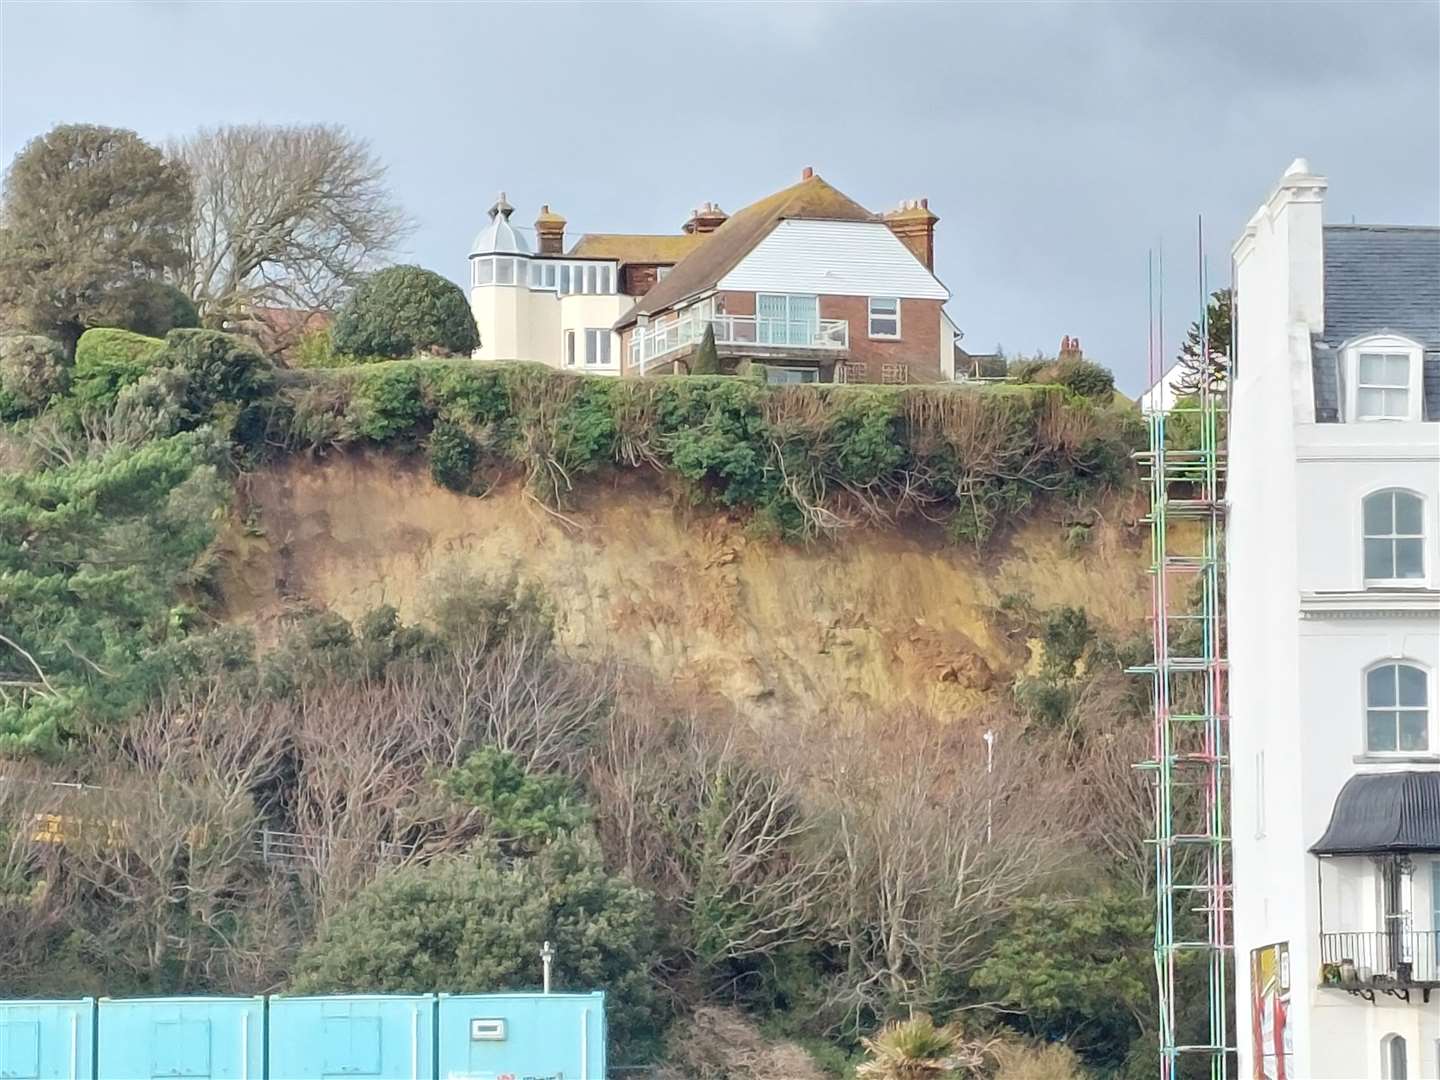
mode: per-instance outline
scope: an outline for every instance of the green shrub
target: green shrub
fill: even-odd
[[[386,363],[365,371],[356,381],[353,399],[356,431],[363,437],[378,443],[386,443],[400,438],[413,439],[421,433],[422,421],[427,414],[419,369],[409,365]]]
[[[1113,397],[1115,390],[1113,374],[1105,367],[1086,359],[1065,359],[1055,365],[1053,381],[1080,396],[1107,402]]]
[[[431,475],[436,483],[451,490],[462,492],[468,490],[476,462],[477,456],[475,443],[464,429],[455,424],[444,421],[436,422],[428,443],[428,457]]]
[[[52,398],[64,394],[69,382],[69,371],[63,347],[59,342],[40,335],[18,334],[0,337],[0,418],[11,418],[42,410]]]
[[[360,284],[338,314],[333,331],[333,348],[340,353],[398,358],[421,353],[466,355],[479,346],[479,336],[466,296],[461,288],[442,276],[416,266],[396,266],[375,273]]]
[[[164,352],[157,358],[164,365],[186,375],[185,408],[188,422],[198,424],[220,416],[230,420],[243,413],[246,407],[270,394],[274,386],[274,367],[253,345],[244,339],[217,331],[197,329],[176,329],[166,336]]]
[[[548,940],[556,947],[552,981],[556,990],[606,989],[608,1022],[617,1062],[643,1060],[657,1049],[664,1017],[656,989],[658,913],[649,894],[604,871],[598,845],[591,837],[580,836],[554,841],[532,857],[512,861],[496,859],[477,848],[472,857],[453,857],[383,875],[330,919],[296,962],[294,992],[433,992],[476,993],[537,989],[541,984],[540,943]]]
[[[720,364],[714,334],[714,327],[712,323],[706,327],[703,338],[690,364],[689,373],[693,375],[715,375],[720,373]]]
[[[1009,377],[1019,384],[1028,384],[1037,381],[1036,377],[1050,366],[1049,362],[1042,359],[1019,359],[1008,362],[1007,373]]]
[[[103,408],[113,405],[120,390],[134,383],[153,368],[167,364],[160,358],[167,345],[164,341],[123,329],[111,328],[95,328],[85,332],[77,343],[72,381],[73,396],[83,404]]]
[[[460,765],[439,777],[442,790],[451,797],[478,808],[484,815],[487,835],[498,843],[508,855],[531,854],[565,834],[583,828],[589,821],[589,812],[578,799],[572,783],[562,776],[527,773],[513,754],[493,746],[485,746],[469,755]]]
[[[312,328],[304,333],[296,344],[290,359],[291,365],[298,368],[325,368],[339,366],[343,362],[334,352],[331,328],[327,326]]]
[[[176,328],[197,328],[200,324],[198,312],[193,302],[184,292],[172,284],[160,281],[141,281],[123,289],[107,298],[106,307],[111,309],[101,323],[159,339]]]

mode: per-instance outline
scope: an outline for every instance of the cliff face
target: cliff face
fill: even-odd
[[[1111,504],[1078,551],[1065,543],[1065,526],[1041,512],[980,554],[948,543],[938,530],[915,524],[849,531],[837,541],[805,547],[748,537],[742,522],[717,511],[691,509],[655,485],[588,483],[580,507],[560,518],[527,497],[517,484],[502,484],[482,498],[457,495],[434,485],[423,468],[395,456],[351,454],[322,461],[292,460],[249,477],[241,507],[225,538],[224,603],[228,619],[261,623],[297,601],[325,605],[350,618],[386,602],[409,618],[423,617],[429,599],[454,570],[536,582],[554,602],[561,644],[577,654],[611,653],[668,681],[720,694],[757,719],[851,701],[914,702],[943,713],[970,708],[1001,691],[1029,654],[1025,642],[1006,637],[993,610],[1008,593],[1026,596],[1039,606],[1075,605],[1112,630],[1128,632],[1141,628],[1149,596],[1134,505]]]

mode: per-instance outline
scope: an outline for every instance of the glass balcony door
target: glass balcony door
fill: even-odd
[[[799,347],[813,347],[818,337],[819,328],[818,297],[814,295],[788,294],[761,294],[756,295],[756,338],[758,344]]]

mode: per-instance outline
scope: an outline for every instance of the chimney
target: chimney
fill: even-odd
[[[1072,360],[1077,361],[1083,358],[1083,352],[1078,337],[1073,338],[1066,334],[1062,339],[1057,360],[1063,361]]]
[[[538,253],[544,255],[558,255],[563,253],[566,218],[552,211],[546,203],[541,208],[535,223]]]
[[[812,179],[814,176],[814,171],[812,167],[806,166],[803,170],[801,176],[801,181]]]
[[[715,231],[728,219],[728,215],[716,204],[712,202],[706,202],[703,206],[692,211],[691,217],[682,227],[682,231],[686,234],[707,234]]]
[[[928,199],[923,198],[916,200],[907,200],[901,203],[900,207],[883,215],[885,221],[891,230],[912,253],[932,272],[934,268],[934,230],[939,218],[928,207]]]

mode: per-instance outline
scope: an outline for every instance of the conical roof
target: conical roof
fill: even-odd
[[[525,236],[509,222],[514,209],[501,191],[489,211],[490,222],[477,235],[472,244],[471,255],[502,254],[515,254],[528,255],[533,252]]]

